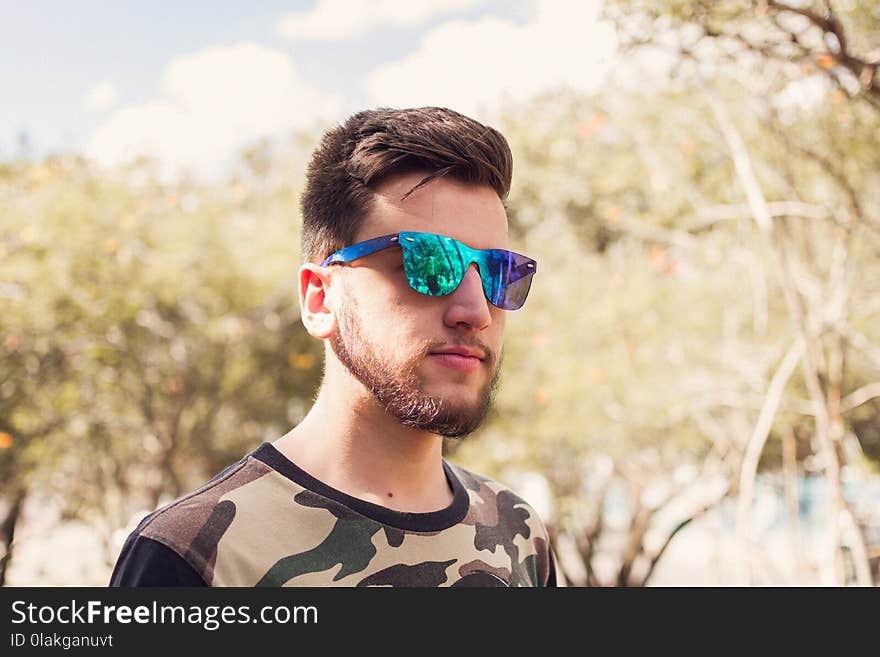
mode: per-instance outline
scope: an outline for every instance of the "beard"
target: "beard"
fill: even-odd
[[[454,403],[446,399],[425,394],[417,369],[433,347],[426,346],[404,362],[399,363],[382,359],[364,336],[355,309],[356,303],[353,308],[343,308],[338,317],[338,329],[330,338],[331,347],[339,360],[354,377],[369,391],[386,412],[406,426],[452,438],[460,438],[473,432],[482,424],[495,397],[501,370],[500,356],[491,381],[483,386],[474,403]],[[485,362],[493,363],[494,355],[487,349]]]

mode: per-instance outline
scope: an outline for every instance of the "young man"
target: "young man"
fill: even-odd
[[[503,202],[510,188],[513,161],[505,138],[495,130],[445,108],[362,111],[325,135],[310,164],[303,199],[303,263],[298,274],[303,326],[325,347],[324,379],[314,405],[302,422],[281,438],[263,444],[193,492],[147,516],[126,540],[112,577],[112,586],[186,585],[305,586],[556,586],[556,574],[547,532],[534,510],[510,489],[443,460],[442,438],[471,434],[484,420],[498,376],[506,314],[524,303],[537,262],[508,250],[507,219]]]

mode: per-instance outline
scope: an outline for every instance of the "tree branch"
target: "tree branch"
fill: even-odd
[[[880,382],[873,382],[862,387],[849,394],[840,401],[840,412],[845,413],[876,397],[880,397]]]
[[[753,488],[759,461],[786,386],[805,350],[805,342],[799,336],[789,348],[773,376],[769,385],[764,403],[746,448],[741,468],[736,519],[736,532],[739,544],[743,547],[747,542],[747,520],[752,501]],[[751,584],[746,560],[740,560],[740,566],[744,569],[740,574],[743,584]]]

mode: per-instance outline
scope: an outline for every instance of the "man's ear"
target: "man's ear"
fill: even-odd
[[[321,339],[329,338],[337,329],[337,321],[335,311],[328,302],[330,287],[330,277],[328,268],[311,263],[304,263],[299,270],[299,294],[302,323],[311,336]]]

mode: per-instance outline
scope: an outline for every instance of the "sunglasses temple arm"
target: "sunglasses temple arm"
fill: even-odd
[[[344,248],[334,253],[322,262],[320,266],[324,266],[338,262],[346,263],[376,252],[383,249],[398,245],[399,241],[398,234],[391,234],[367,240]]]

